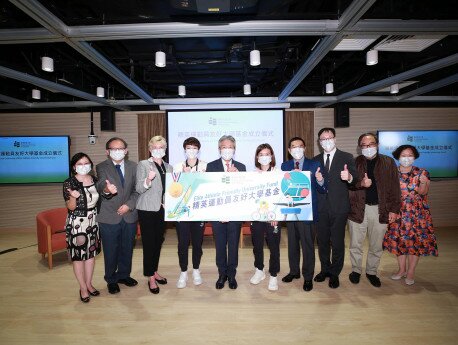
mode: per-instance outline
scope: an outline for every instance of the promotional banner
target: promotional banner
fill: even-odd
[[[234,173],[216,172],[194,173],[169,173],[166,177],[165,206],[165,221],[268,221],[275,220],[282,221],[313,220],[310,173],[309,171],[274,171],[272,172],[238,172]]]

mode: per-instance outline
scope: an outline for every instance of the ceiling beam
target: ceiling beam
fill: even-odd
[[[381,19],[365,19],[359,21],[345,31],[349,34],[380,35],[458,35],[458,20],[409,20],[387,19],[389,20]]]
[[[152,104],[154,99],[120,70],[101,54],[92,47],[86,42],[80,42],[76,40],[72,40],[68,35],[70,28],[63,23],[60,19],[55,16],[40,3],[35,0],[9,0],[15,5],[38,22],[52,33],[57,35],[61,35],[68,44],[118,82],[146,102]]]
[[[458,81],[458,73],[455,74],[450,76],[429,84],[428,84],[406,93],[404,93],[396,98],[401,101],[406,100],[412,97],[436,90],[454,83]]]
[[[318,103],[317,107],[326,107],[335,103],[344,101],[345,100],[365,93],[370,92],[390,86],[390,85],[414,78],[419,76],[445,67],[458,63],[458,54],[453,54],[453,55],[446,57],[416,68],[409,70],[387,78],[367,85],[351,91],[342,94],[337,96],[335,101],[322,103]]]
[[[130,110],[126,107],[116,105],[109,101],[104,98],[100,98],[95,95],[91,94],[60,84],[44,79],[37,77],[21,72],[2,66],[0,66],[0,75],[9,78],[32,84],[45,89],[49,90],[53,92],[60,92],[80,98],[92,101],[98,103],[102,105],[116,108],[122,110]]]
[[[30,108],[33,103],[28,102],[23,100],[11,97],[6,95],[0,94],[0,101],[2,101],[11,104],[22,106],[25,108]]]
[[[319,42],[308,57],[304,63],[293,77],[281,92],[278,98],[280,101],[284,101],[311,72],[332,49],[340,42],[344,35],[342,32],[341,32],[334,35],[323,38]],[[347,8],[342,15],[338,27],[341,30],[345,30],[349,26],[357,22],[361,17],[373,4],[376,0],[354,0]]]
[[[30,108],[24,105],[6,104],[0,104],[0,110],[29,109],[75,108],[100,107],[105,105],[90,101],[69,101],[67,102],[41,102],[31,103]],[[256,97],[250,101],[250,97],[243,97],[244,102],[236,98],[221,98],[219,103],[214,98],[212,104],[252,104],[265,105],[284,102],[278,102],[278,98],[266,97]],[[395,103],[399,102],[395,96],[356,96],[342,102],[367,103]],[[407,102],[415,102],[432,103],[436,102],[445,103],[458,103],[458,96],[415,96],[408,99]],[[193,98],[194,102],[185,102],[189,100],[181,99],[154,100],[159,105],[189,105],[195,107],[198,105],[209,104],[206,98]],[[330,96],[302,96],[300,97],[289,97],[285,103],[312,103],[328,101],[336,97]],[[117,101],[117,105],[122,106],[146,106],[144,107],[152,106],[139,98],[134,100],[121,100]]]

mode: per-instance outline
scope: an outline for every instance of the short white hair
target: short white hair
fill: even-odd
[[[154,144],[161,143],[164,147],[165,150],[167,147],[167,143],[165,138],[159,135],[158,135],[151,138],[148,144],[148,147],[151,148]]]
[[[219,139],[218,144],[218,148],[220,148],[221,144],[223,141],[228,140],[232,142],[234,146],[234,150],[236,147],[236,141],[234,137],[230,135],[224,135]]]

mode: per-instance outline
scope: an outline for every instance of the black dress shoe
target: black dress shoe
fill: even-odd
[[[379,287],[381,286],[381,282],[379,278],[375,275],[371,275],[366,273],[366,276],[370,282],[374,287]]]
[[[321,282],[325,281],[326,278],[331,276],[328,273],[320,272],[315,276],[314,281],[317,282]]]
[[[236,280],[235,277],[228,277],[228,284],[230,289],[237,289],[237,287],[238,285]]]
[[[313,284],[312,280],[304,280],[303,289],[305,291],[311,291],[313,288]]]
[[[359,283],[361,274],[356,272],[351,272],[349,276],[349,278],[350,282],[354,284],[358,284]]]
[[[157,283],[163,285],[167,284],[167,279],[165,278],[161,279],[155,279]]]
[[[298,274],[294,274],[288,273],[287,275],[282,278],[282,281],[286,283],[288,283],[292,282],[293,279],[299,279],[300,277],[300,275]]]
[[[158,294],[160,290],[158,286],[155,287],[157,288],[151,288],[150,282],[149,279],[147,283],[150,291],[150,292],[154,294]]]
[[[96,289],[93,290],[95,291],[89,291],[88,289],[89,294],[92,296],[99,296],[100,294],[100,292]]]
[[[328,282],[329,287],[335,289],[339,287],[339,285],[340,285],[338,276],[331,276],[329,280],[329,284]]]
[[[120,279],[118,281],[119,284],[123,284],[129,287],[132,287],[137,285],[138,283],[136,280],[130,277],[126,277],[128,278]]]
[[[222,289],[224,286],[227,279],[227,276],[225,275],[220,275],[215,285],[216,289]]]
[[[115,294],[120,292],[120,289],[118,284],[116,283],[109,283],[108,285],[107,283],[109,293],[111,294]]]
[[[81,294],[81,289],[79,292],[81,302],[86,303],[88,303],[90,300],[90,296],[85,297],[83,298]]]

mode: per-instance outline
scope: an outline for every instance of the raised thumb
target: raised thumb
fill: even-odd
[[[347,165],[346,163],[344,166],[344,171],[347,171],[348,170]]]

